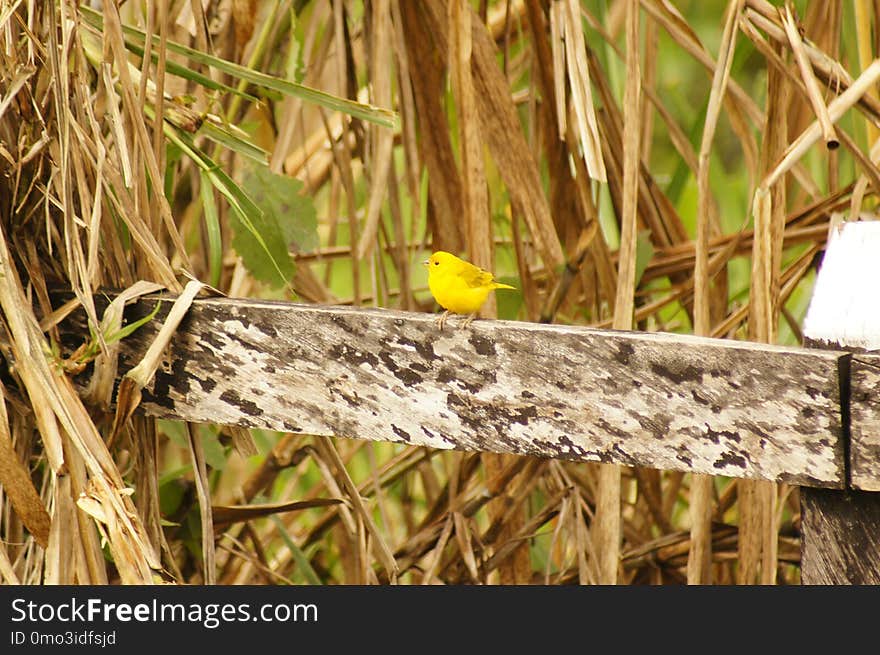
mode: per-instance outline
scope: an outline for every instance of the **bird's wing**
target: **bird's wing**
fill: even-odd
[[[465,265],[460,273],[468,286],[473,288],[482,287],[491,284],[493,280],[493,274],[478,267],[464,261]]]

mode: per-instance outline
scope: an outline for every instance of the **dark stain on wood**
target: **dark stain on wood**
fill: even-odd
[[[635,354],[635,349],[630,343],[620,343],[617,347],[614,356],[616,361],[623,366],[629,366],[633,355]]]
[[[674,384],[679,385],[686,382],[692,382],[701,383],[704,372],[694,366],[688,365],[682,365],[678,362],[673,363],[667,362],[655,363],[651,365],[651,371],[660,376],[666,378]]]
[[[220,399],[224,402],[229,404],[241,410],[241,412],[247,416],[255,418],[262,415],[264,411],[257,403],[252,400],[242,398],[236,389],[227,389],[220,395]]]

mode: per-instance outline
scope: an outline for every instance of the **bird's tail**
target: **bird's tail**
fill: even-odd
[[[492,288],[497,289],[511,289],[515,290],[517,288],[510,285],[505,284],[497,282],[493,282],[492,284]]]

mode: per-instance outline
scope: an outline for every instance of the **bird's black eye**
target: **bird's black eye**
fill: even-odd
[[[439,261],[435,261],[434,263],[435,267],[437,265],[439,265]]]

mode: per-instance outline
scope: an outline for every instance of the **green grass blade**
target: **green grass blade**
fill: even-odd
[[[326,108],[330,110],[337,111],[386,127],[394,129],[398,126],[399,118],[398,114],[390,110],[363,103],[359,103],[293,82],[259,72],[229,61],[168,40],[165,45],[169,51],[182,55],[197,63],[201,63],[262,88],[276,91]],[[103,20],[99,13],[87,6],[80,6],[80,11],[87,23],[98,29],[103,29]],[[126,36],[138,40],[133,44],[141,48],[147,36],[143,31],[129,26],[123,26],[123,31]],[[151,35],[157,48],[158,36]],[[193,74],[187,69],[187,74]]]
[[[213,187],[205,171],[200,171],[200,196],[202,204],[206,231],[210,279],[212,286],[219,287],[222,270],[222,241],[219,220],[219,216],[214,196],[212,192]]]
[[[288,547],[300,571],[310,585],[321,586],[322,582],[309,563],[308,559],[305,554],[295,543],[290,537],[284,524],[276,514],[270,517],[277,527],[279,535]]]
[[[263,165],[268,165],[268,152],[246,140],[247,135],[236,128],[217,124],[211,120],[206,120],[201,124],[200,133],[224,147]]]

